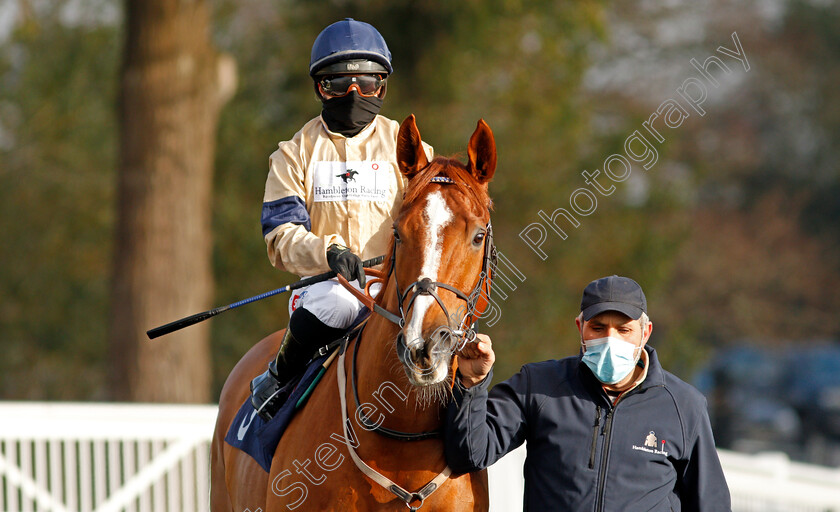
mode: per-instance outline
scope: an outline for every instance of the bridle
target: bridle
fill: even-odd
[[[484,251],[481,273],[475,287],[467,294],[450,284],[434,281],[427,277],[411,283],[402,293],[396,270],[396,244],[394,244],[391,256],[389,275],[393,274],[398,297],[399,317],[392,314],[385,317],[395,323],[402,329],[406,322],[406,314],[412,307],[417,298],[424,295],[431,296],[442,310],[449,323],[452,319],[447,308],[437,293],[437,289],[444,289],[449,291],[466,303],[467,309],[457,329],[450,329],[452,333],[459,337],[456,346],[457,351],[467,343],[474,341],[476,337],[474,329],[475,322],[481,313],[476,314],[476,305],[486,285],[485,297],[489,297],[490,285],[497,258],[496,248],[493,242],[492,224],[489,220],[485,228]],[[398,358],[404,365],[408,364],[407,357],[410,352],[403,336],[398,336],[396,344]],[[454,183],[450,178],[438,177],[432,179],[443,179],[449,180],[445,183]],[[404,307],[407,298],[408,304]]]
[[[396,242],[393,246],[388,274],[379,273],[383,283],[393,274],[399,303],[399,316],[378,305],[368,292],[371,282],[367,285],[365,293],[360,291],[348,283],[342,276],[338,276],[339,281],[371,310],[403,328],[406,322],[406,310],[410,310],[417,297],[427,295],[433,297],[446,315],[447,321],[451,321],[448,311],[435,290],[441,288],[450,291],[467,304],[467,311],[461,320],[458,330],[451,331],[460,337],[456,349],[475,339],[474,324],[482,312],[476,312],[476,306],[482,291],[486,287],[486,297],[489,301],[490,286],[497,260],[497,254],[492,235],[492,226],[488,220],[485,233],[482,269],[478,282],[469,295],[451,285],[424,278],[409,285],[405,292],[401,292],[396,271]],[[356,417],[366,430],[376,432],[382,436],[403,441],[414,441],[441,436],[440,430],[412,433],[400,432],[375,424],[362,412],[356,384],[356,363],[363,325],[345,336],[341,341],[337,373],[337,379],[343,425],[348,425],[346,398],[345,350],[352,336],[356,336],[351,371],[351,380],[356,407]],[[349,435],[345,432],[345,444],[354,463],[363,474],[402,500],[412,512],[421,508],[425,500],[448,479],[452,471],[448,465],[435,477],[415,492],[408,491],[366,464],[357,454],[349,440]],[[405,365],[405,355],[409,351],[402,336],[397,336],[398,359]],[[456,183],[450,177],[436,176],[430,182],[450,184]],[[408,304],[404,309],[403,304],[408,298]]]
[[[406,310],[410,310],[416,298],[422,295],[428,295],[434,298],[443,311],[447,319],[451,319],[446,307],[435,290],[439,288],[445,289],[453,293],[467,304],[467,312],[463,318],[456,334],[469,335],[471,341],[475,338],[475,334],[472,330],[476,318],[474,314],[476,304],[486,282],[488,286],[487,294],[489,295],[489,284],[492,277],[491,273],[495,269],[497,254],[493,239],[492,225],[489,220],[485,228],[484,253],[479,281],[470,293],[466,294],[459,289],[451,285],[426,278],[413,282],[402,292],[396,272],[396,244],[393,244],[388,277],[393,274],[397,290],[399,309],[399,318],[392,314],[382,315],[403,328],[406,320]],[[454,184],[455,180],[444,176],[431,177],[430,183]],[[414,291],[409,300],[407,307],[402,307],[411,290]],[[469,324],[469,329],[464,331],[468,318],[473,319]]]
[[[460,322],[458,329],[450,331],[459,337],[454,350],[460,350],[465,345],[475,340],[476,336],[474,329],[476,321],[482,312],[476,312],[476,305],[485,287],[485,297],[489,299],[490,286],[497,262],[497,251],[494,242],[491,222],[489,220],[485,229],[484,250],[480,275],[475,287],[467,294],[452,285],[425,278],[412,283],[402,292],[396,271],[396,242],[393,246],[390,257],[389,270],[381,279],[384,283],[393,274],[398,298],[398,316],[377,304],[369,295],[361,292],[347,282],[342,276],[338,276],[339,281],[372,311],[387,319],[402,329],[406,322],[406,314],[419,296],[430,295],[442,309],[448,321],[452,318],[436,291],[439,288],[448,290],[466,303],[468,309]],[[351,372],[351,381],[358,418],[367,431],[373,431],[385,437],[403,441],[417,441],[441,436],[440,430],[411,433],[403,432],[378,425],[361,412],[357,386],[356,361],[363,327],[354,333],[356,339],[353,354]],[[403,336],[398,336],[396,343],[397,355],[402,364],[407,365],[406,357],[409,351]],[[433,183],[454,184],[454,180],[444,176],[436,176],[429,181]],[[402,307],[407,298],[408,304]]]

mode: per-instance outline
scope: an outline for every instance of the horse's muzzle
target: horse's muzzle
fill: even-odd
[[[448,326],[440,326],[427,336],[407,342],[403,332],[398,333],[396,341],[396,348],[398,357],[403,366],[410,381],[413,385],[422,386],[438,383],[447,377],[453,351],[457,338]]]

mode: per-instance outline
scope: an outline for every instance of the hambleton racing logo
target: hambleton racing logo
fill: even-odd
[[[393,166],[389,162],[369,161],[349,161],[345,162],[329,161],[321,161],[312,163],[313,173],[312,192],[314,202],[374,201],[385,201],[389,199],[397,188],[396,176],[393,171]]]
[[[668,452],[664,450],[666,441],[663,439],[658,441],[654,431],[650,431],[644,440],[644,446],[633,445],[632,449],[660,455],[668,456]],[[658,445],[660,449],[656,449]]]

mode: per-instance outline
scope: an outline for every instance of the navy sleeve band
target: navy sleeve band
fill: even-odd
[[[275,201],[263,203],[261,220],[263,236],[265,236],[277,227],[283,224],[289,223],[303,225],[307,231],[311,231],[311,222],[310,217],[303,200],[297,196],[289,196]]]

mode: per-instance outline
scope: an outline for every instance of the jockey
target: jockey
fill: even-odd
[[[373,26],[348,18],[327,26],[314,41],[309,68],[316,94],[322,105],[321,115],[307,122],[290,141],[279,142],[279,149],[272,153],[262,209],[262,226],[269,259],[275,267],[305,277],[332,270],[362,287],[366,284],[362,261],[385,253],[392,227],[392,220],[399,208],[406,183],[396,163],[396,139],[400,124],[378,114],[386,94],[387,80],[392,71],[391,54],[383,38]],[[270,419],[281,405],[278,391],[298,373],[318,348],[340,338],[360,313],[362,305],[334,279],[296,290],[289,303],[290,321],[278,353],[266,372],[251,381],[252,403],[263,419]],[[432,159],[432,148],[424,143],[427,156]]]

